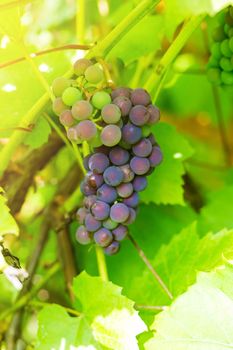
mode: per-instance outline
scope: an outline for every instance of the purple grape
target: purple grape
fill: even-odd
[[[87,119],[92,115],[93,111],[93,107],[90,102],[89,102],[85,100],[79,100],[81,101],[77,101],[72,107],[72,114],[74,118],[80,121],[83,120]]]
[[[86,156],[83,158],[83,163],[85,170],[89,171],[90,170],[89,165],[89,160],[92,155],[93,154],[90,154]]]
[[[115,203],[117,204],[113,204],[110,210],[110,218],[114,221],[120,223],[122,223],[126,221],[129,216],[129,208],[123,203]]]
[[[149,95],[147,91],[141,88],[137,88],[131,92],[131,100],[133,105],[142,105],[147,106],[151,101],[150,95]]]
[[[119,96],[123,96],[129,98],[130,98],[131,93],[131,89],[130,88],[120,87],[115,89],[114,89],[111,94],[111,96],[113,100]]]
[[[141,105],[135,105],[131,110],[129,116],[129,118],[134,125],[138,126],[142,126],[146,124],[148,122],[150,115],[146,107]]]
[[[85,223],[86,229],[90,232],[94,232],[98,230],[101,226],[101,222],[95,219],[92,214],[90,214],[90,213],[86,215],[85,219]]]
[[[111,231],[105,228],[100,228],[99,230],[95,232],[94,237],[95,243],[102,247],[106,247],[112,242],[113,238]]]
[[[86,216],[88,212],[87,212],[86,208],[82,207],[78,209],[76,215],[76,217],[79,223],[82,224],[83,224]]]
[[[106,155],[110,154],[109,153],[109,147],[102,145],[98,147],[95,147],[95,153],[102,153]]]
[[[100,220],[106,220],[104,219],[108,218],[110,210],[110,206],[106,203],[102,201],[97,200],[93,205],[91,208],[91,211],[95,219]]]
[[[76,238],[79,243],[83,245],[85,245],[91,243],[92,239],[91,233],[87,231],[87,229],[83,226],[79,226],[79,227],[76,232]]]
[[[129,164],[124,164],[126,165],[120,166],[120,168],[123,172],[124,175],[123,180],[124,183],[127,183],[132,181],[135,175],[131,168],[130,168]]]
[[[150,141],[153,147],[156,143],[156,141],[154,135],[151,133],[148,137],[148,138]]]
[[[130,166],[133,171],[136,175],[143,175],[147,173],[150,168],[150,161],[146,158],[138,157],[136,156],[132,158],[130,162]]]
[[[118,123],[121,117],[121,111],[117,105],[113,104],[110,104],[106,105],[102,108],[101,115],[105,123],[110,124],[114,124]]]
[[[163,158],[162,153],[160,147],[156,146],[154,146],[152,150],[152,152],[150,156],[149,155],[149,160],[151,167],[154,167],[161,163],[161,162]]]
[[[103,177],[102,175],[91,172],[88,172],[86,175],[86,179],[88,184],[93,188],[95,189],[100,187],[103,183],[104,182]]]
[[[97,129],[95,123],[89,120],[84,120],[77,124],[76,127],[78,135],[78,138],[82,141],[86,140],[87,141],[88,141],[95,137],[96,133],[97,133]]]
[[[64,111],[68,110],[69,108],[70,107],[66,105],[63,101],[61,97],[56,98],[53,102],[53,104],[52,108],[54,113],[58,116]]]
[[[105,201],[103,202],[109,203],[113,203],[117,198],[117,192],[115,188],[106,184],[103,184],[97,191],[97,196],[98,200]]]
[[[142,132],[141,128],[138,127],[130,123],[127,123],[122,129],[122,137],[123,141],[124,141],[129,144],[134,144],[138,142],[141,138],[142,136]]]
[[[120,184],[117,188],[117,192],[120,197],[125,198],[129,197],[133,192],[133,186],[130,182],[128,183],[124,183]]]
[[[147,186],[147,178],[144,176],[136,176],[133,181],[133,185],[134,191],[139,192],[144,190]]]
[[[104,251],[107,255],[111,255],[110,256],[115,254],[119,251],[120,247],[120,246],[119,242],[115,241],[113,241],[110,245],[105,248]]]
[[[138,206],[139,202],[139,196],[137,192],[134,192],[132,195],[127,198],[124,199],[123,202],[126,206],[134,208]]]
[[[113,221],[109,218],[102,222],[102,224],[104,225],[102,226],[110,230],[115,229],[118,225],[119,224]]]
[[[114,229],[112,231],[114,238],[117,241],[122,241],[127,236],[128,232],[128,228],[125,226],[121,224],[119,225]]]
[[[146,157],[150,155],[152,151],[152,145],[149,139],[145,138],[142,138],[138,143],[134,145],[132,149],[134,154],[139,157]]]
[[[105,126],[101,132],[101,140],[104,145],[110,147],[112,147],[118,144],[121,138],[121,130],[117,125],[113,125],[112,124]]]
[[[114,166],[109,166],[104,172],[103,176],[105,183],[111,186],[117,186],[123,181],[124,175],[123,171],[118,167]]]
[[[110,161],[115,165],[123,165],[127,163],[130,157],[129,152],[122,148],[118,146],[114,146],[116,147],[112,148],[109,154]]]
[[[89,185],[86,181],[87,180],[85,180],[81,182],[80,189],[82,193],[86,196],[93,195],[96,193],[95,189],[94,189],[91,187]]]
[[[121,115],[124,117],[128,115],[132,107],[132,104],[129,98],[124,96],[119,96],[115,98],[114,97],[113,103],[118,106],[121,112]]]
[[[109,165],[109,160],[107,156],[105,154],[101,153],[96,153],[92,155],[89,160],[89,167],[91,171],[98,174],[102,174]]]
[[[147,108],[147,109],[149,113],[149,121],[148,119],[147,124],[151,125],[157,123],[159,121],[160,117],[160,111],[157,106],[151,105],[150,104]]]
[[[136,213],[135,209],[134,209],[130,207],[129,209],[130,213],[128,218],[125,222],[124,224],[126,225],[130,225],[131,224],[135,221],[136,217]]]
[[[75,122],[75,121],[70,110],[66,110],[62,112],[59,118],[61,124],[68,127],[72,126]]]
[[[90,195],[86,197],[85,196],[83,203],[85,207],[85,208],[90,209],[95,202],[96,202],[97,198],[97,196],[95,195]]]

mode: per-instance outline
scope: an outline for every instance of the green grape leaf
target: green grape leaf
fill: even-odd
[[[156,204],[179,204],[184,205],[183,192],[183,181],[182,177],[185,172],[183,161],[188,158],[194,153],[191,147],[184,137],[179,134],[173,126],[163,123],[158,123],[153,129],[156,139],[162,150],[164,159],[160,165],[155,170],[153,174],[148,177],[148,188],[141,194],[141,198],[144,203],[148,203],[152,202]]]
[[[165,350],[169,349],[176,350],[185,350],[189,349],[202,350],[208,349],[221,350],[233,348],[233,320],[232,316],[233,312],[233,271],[232,267],[224,266],[214,272],[208,273],[201,272],[198,276],[197,281],[187,292],[182,295],[166,310],[156,316],[151,328],[156,332],[153,337],[145,343],[145,350]]]
[[[0,10],[0,33],[4,34],[8,36],[13,40],[18,43],[23,42],[23,31],[21,25],[22,6],[22,2],[11,2],[8,0],[3,0],[1,1]],[[25,5],[25,0],[24,3]]]
[[[32,130],[27,136],[24,140],[24,144],[29,146],[34,149],[34,148],[38,148],[48,141],[49,136],[51,132],[51,128],[48,122],[41,116],[38,120],[35,126]]]
[[[10,213],[10,211],[6,203],[7,200],[6,199],[2,193],[3,191],[0,187],[0,211],[1,215],[0,224],[0,242],[1,240],[3,235],[8,234],[13,234],[18,235],[19,231],[18,225],[13,217]]]

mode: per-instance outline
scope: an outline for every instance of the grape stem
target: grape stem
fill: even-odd
[[[149,260],[146,256],[145,254],[138,244],[131,235],[128,235],[129,238],[133,245],[136,249],[140,257],[143,261],[154,277],[171,300],[173,300],[173,296],[166,285],[162,279],[151,264]]]
[[[104,281],[108,281],[108,274],[107,269],[105,256],[103,250],[103,248],[96,245],[96,253],[98,268],[100,276],[103,280]]]
[[[109,71],[108,65],[106,63],[102,58],[96,58],[97,62],[99,62],[103,69],[106,81],[108,86],[112,88],[114,88],[115,87],[114,82]]]

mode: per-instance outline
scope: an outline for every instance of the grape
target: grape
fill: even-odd
[[[99,91],[94,94],[91,101],[94,107],[101,110],[104,106],[110,104],[111,102],[111,98],[109,94],[107,92],[103,91]]]
[[[210,68],[214,68],[212,67],[217,68],[219,67],[219,60],[217,59],[213,56],[211,56],[208,63],[207,67]]]
[[[89,171],[90,170],[89,165],[89,160],[92,155],[93,154],[90,154],[86,156],[83,158],[83,163],[85,170]]]
[[[119,127],[115,125],[107,125],[106,128],[105,126],[101,132],[101,140],[105,146],[112,147],[118,144],[121,138],[121,131]]]
[[[95,219],[92,215],[92,213],[91,215],[90,213],[86,215],[85,220],[85,225],[86,229],[90,232],[94,232],[98,230],[101,226],[101,222]]]
[[[130,162],[130,166],[133,172],[137,175],[143,175],[147,173],[150,168],[150,163],[148,159],[146,158],[144,158],[136,156],[132,158]]]
[[[102,175],[91,172],[89,172],[86,174],[87,182],[88,184],[95,189],[100,187],[103,183],[104,182],[103,177]]]
[[[106,247],[112,242],[113,238],[111,231],[105,228],[100,228],[99,230],[95,232],[94,237],[95,243],[102,247]]]
[[[85,196],[94,195],[96,191],[91,187],[90,187],[88,183],[85,180],[81,182],[80,189],[81,191]]]
[[[116,228],[112,230],[112,232],[113,236],[116,241],[122,241],[127,236],[128,232],[128,228],[125,226],[121,224],[119,224]]]
[[[147,106],[151,101],[150,96],[147,91],[141,88],[136,88],[138,89],[133,90],[131,94],[131,100],[133,105],[142,105]]]
[[[112,148],[110,152],[109,153],[109,157],[111,162],[115,165],[123,165],[127,163],[130,157],[129,152],[118,146]]]
[[[149,113],[149,120],[148,118],[147,124],[151,125],[157,123],[159,121],[160,117],[160,112],[158,108],[159,107],[157,107],[153,105],[149,105],[147,108],[147,110]]]
[[[78,59],[74,64],[73,66],[74,72],[75,75],[79,76],[84,75],[85,72],[88,67],[92,65],[92,62],[90,60],[83,58],[82,59]]]
[[[52,108],[54,113],[58,116],[63,112],[70,109],[69,108],[62,100],[63,99],[59,97],[57,98],[53,101],[53,105]]]
[[[119,96],[115,98],[114,97],[113,103],[118,106],[121,111],[121,115],[124,117],[128,115],[132,106],[132,104],[129,98],[124,96]]]
[[[94,138],[90,140],[90,145],[95,148],[96,147],[98,147],[102,145],[102,142],[100,137],[100,133],[97,129],[97,132]]]
[[[93,204],[92,208],[91,206],[91,211],[95,219],[100,220],[104,220],[108,218],[110,210],[110,206],[106,203],[102,201],[98,200]]]
[[[89,169],[95,173],[100,174],[102,174],[109,165],[109,160],[107,156],[105,154],[101,153],[96,153],[92,155],[89,160]]]
[[[59,77],[55,79],[52,84],[52,88],[53,94],[57,97],[63,96],[62,95],[63,93],[66,88],[70,87],[71,83],[71,81],[64,77]]]
[[[229,38],[232,38],[233,36],[233,26],[231,29],[230,27],[228,34]],[[231,47],[232,47],[232,46],[231,45]],[[232,51],[232,48],[231,49]]]
[[[127,207],[132,207],[134,208],[138,206],[139,202],[139,196],[137,192],[134,192],[132,195],[127,198],[124,199],[123,202]]]
[[[112,91],[111,96],[113,100],[118,97],[120,96],[124,96],[125,97],[130,98],[131,93],[131,89],[130,88],[120,87]]]
[[[227,72],[223,71],[221,74],[221,78],[223,83],[227,85],[232,85],[233,83],[233,73],[231,72]]]
[[[156,143],[156,141],[154,135],[151,133],[148,137],[148,138],[150,141],[153,147]]]
[[[220,46],[222,54],[225,56],[230,58],[232,56],[232,52],[230,48],[229,43],[230,42],[229,39],[224,39],[226,40],[223,40]]]
[[[232,67],[231,60],[229,58],[223,57],[222,57],[220,61],[220,66],[224,71],[229,72],[233,70],[233,65]]]
[[[111,220],[112,220],[118,223],[122,223],[126,221],[129,216],[129,208],[123,203],[115,203],[117,204],[113,204],[110,210],[110,216]]]
[[[129,115],[129,118],[133,124],[137,126],[141,126],[145,125],[148,121],[150,117],[150,115],[146,107],[141,105],[137,105],[132,108]]]
[[[230,13],[226,13],[225,17],[225,21],[229,26],[233,26],[233,18]]]
[[[217,85],[221,84],[221,70],[217,68],[209,68],[207,71],[207,77],[210,82],[214,84],[218,84]]]
[[[134,173],[130,167],[129,164],[124,164],[126,165],[120,166],[120,168],[123,172],[124,175],[123,180],[124,183],[127,183],[132,181],[134,177]]]
[[[163,158],[162,153],[159,147],[158,146],[154,146],[152,150],[152,152],[150,156],[149,155],[150,166],[153,167],[154,167],[161,163],[161,162]]]
[[[104,77],[103,72],[101,68],[95,65],[92,65],[88,67],[87,68],[85,71],[85,77],[87,81],[93,84],[97,84],[101,82],[102,81]]]
[[[130,207],[129,210],[129,216],[127,220],[125,221],[125,225],[129,225],[133,223],[135,221],[136,217],[136,213],[135,209],[134,209]]]
[[[62,95],[62,99],[65,104],[69,106],[71,106],[77,101],[81,100],[82,98],[82,92],[78,89],[74,87],[69,87],[65,89]]]
[[[230,26],[226,23],[224,26],[224,31],[227,36],[228,36],[228,32],[230,28]]]
[[[129,144],[134,144],[139,141],[142,135],[142,129],[132,124],[128,123],[122,129],[122,137],[123,141],[124,141]]]
[[[220,45],[220,43],[218,42],[214,43],[213,44],[211,47],[211,52],[213,56],[217,59],[220,59],[222,56]]]
[[[80,100],[75,103],[72,108],[72,114],[75,119],[79,120],[83,120],[87,119],[92,115],[93,111],[93,106],[88,101],[84,100]]]
[[[79,223],[82,224],[83,224],[86,216],[88,212],[87,212],[86,208],[82,207],[80,208],[79,208],[76,214],[76,217]]]
[[[139,192],[144,190],[147,186],[147,178],[144,176],[135,176],[134,180],[133,181],[133,185],[134,191]]]
[[[109,153],[109,147],[105,146],[106,145],[102,145],[100,146],[95,148],[95,152],[100,153],[104,153],[102,154],[108,155]]]
[[[73,141],[77,143],[81,143],[81,141],[79,137],[79,133],[77,129],[77,125],[74,126],[67,129],[67,136],[70,141]]]
[[[86,140],[87,141],[91,140],[96,135],[97,131],[96,125],[92,121],[88,120],[84,120],[80,122],[76,127],[79,139],[82,141]]]
[[[118,122],[120,120],[121,116],[121,112],[118,106],[117,106],[113,104],[108,104],[103,107],[101,113],[103,120],[108,124],[114,124]]]
[[[229,45],[231,52],[232,50],[232,56],[233,54],[233,37],[231,37],[229,41]]]
[[[61,124],[65,126],[69,127],[73,125],[75,121],[70,110],[66,110],[62,112],[59,118]]]
[[[115,229],[118,225],[119,224],[113,221],[109,218],[102,222],[102,224],[104,225],[102,226],[110,230]]]
[[[221,26],[218,27],[213,30],[212,36],[214,41],[219,42],[223,41],[224,40],[226,36],[224,30],[225,29]]]
[[[138,143],[134,145],[132,149],[134,154],[139,157],[145,157],[149,156],[152,150],[152,145],[149,139],[145,138],[142,138]]]
[[[111,186],[117,186],[123,181],[124,175],[123,171],[118,167],[114,166],[110,166],[105,170],[103,175],[105,183]]]
[[[115,241],[114,241],[109,245],[104,249],[104,250],[106,254],[111,256],[112,255],[116,254],[119,250],[120,249],[120,245],[119,242]]]
[[[83,203],[86,209],[90,209],[95,202],[96,202],[97,198],[97,196],[95,195],[90,195],[86,197],[85,196]]]
[[[133,192],[133,185],[130,183],[124,183],[120,184],[117,188],[117,192],[120,197],[125,198],[129,197]]]
[[[98,199],[107,203],[113,203],[117,198],[117,192],[115,188],[109,185],[105,184],[103,184],[97,191],[97,197]]]
[[[84,226],[80,226],[76,232],[76,238],[79,243],[83,245],[85,245],[91,243],[91,235]]]

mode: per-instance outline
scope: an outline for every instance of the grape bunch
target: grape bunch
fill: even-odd
[[[70,80],[58,77],[53,84],[53,92],[56,96],[53,106],[55,114],[59,115],[60,121],[66,128],[68,138],[78,144],[84,141],[88,142],[91,152],[83,158],[83,164],[86,171],[85,177],[81,184],[81,191],[84,195],[83,206],[77,210],[77,218],[80,224],[76,233],[76,238],[78,242],[85,245],[91,243],[97,244],[103,248],[106,254],[111,255],[117,253],[120,247],[120,242],[129,235],[128,225],[134,222],[137,214],[139,202],[139,192],[144,190],[147,185],[147,176],[153,172],[155,168],[162,160],[162,154],[159,146],[150,130],[151,126],[159,121],[160,117],[159,109],[151,103],[151,98],[147,91],[141,88],[133,89],[123,87],[111,89],[105,84],[102,68],[86,59],[80,59],[74,65],[74,78]]]
[[[211,55],[207,67],[207,76],[210,82],[214,84],[219,85],[226,86],[233,85],[233,7],[231,6],[226,10],[219,14],[219,26],[215,28],[212,35],[214,42],[211,47]]]

